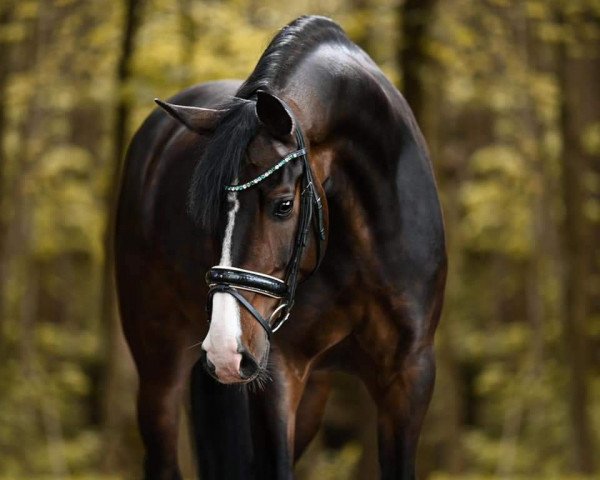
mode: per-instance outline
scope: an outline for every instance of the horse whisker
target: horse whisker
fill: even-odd
[[[200,342],[190,345],[192,346],[187,347],[187,350],[189,350],[198,346],[201,346],[203,342],[204,341],[200,341]]]

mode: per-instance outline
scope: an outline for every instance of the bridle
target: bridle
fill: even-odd
[[[286,269],[285,280],[258,272],[232,267],[215,266],[208,270],[205,278],[209,288],[207,303],[207,314],[210,322],[214,293],[226,293],[233,296],[260,324],[265,331],[269,339],[289,317],[294,303],[296,290],[299,280],[300,263],[307,245],[311,227],[314,226],[316,238],[317,258],[312,274],[319,266],[324,252],[325,232],[322,203],[314,183],[314,176],[308,160],[308,152],[298,122],[294,121],[296,127],[294,132],[298,148],[286,156],[271,168],[252,180],[241,185],[231,185],[224,187],[227,192],[237,192],[249,189],[261,182],[292,160],[299,158],[304,165],[301,180],[301,200],[298,225],[291,259]],[[244,290],[279,299],[279,303],[267,321],[238,290]]]

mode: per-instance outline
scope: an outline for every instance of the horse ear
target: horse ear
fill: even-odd
[[[189,106],[176,105],[165,102],[158,99],[153,100],[165,111],[172,117],[184,125],[190,130],[199,133],[204,133],[213,130],[226,112],[226,110],[219,110]]]
[[[293,133],[295,127],[293,117],[286,104],[279,98],[269,93],[258,90],[257,94],[256,113],[261,123],[275,136],[280,137],[284,137]]]

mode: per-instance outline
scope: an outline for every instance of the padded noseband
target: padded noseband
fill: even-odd
[[[206,273],[206,281],[209,286],[220,284],[234,285],[236,288],[243,289],[276,298],[286,298],[288,291],[288,285],[283,281],[274,277],[256,272],[232,267],[214,266]]]

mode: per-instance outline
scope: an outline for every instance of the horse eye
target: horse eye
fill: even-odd
[[[281,218],[285,218],[285,217],[289,216],[292,211],[293,207],[293,200],[282,200],[276,204],[274,212],[274,215]]]

